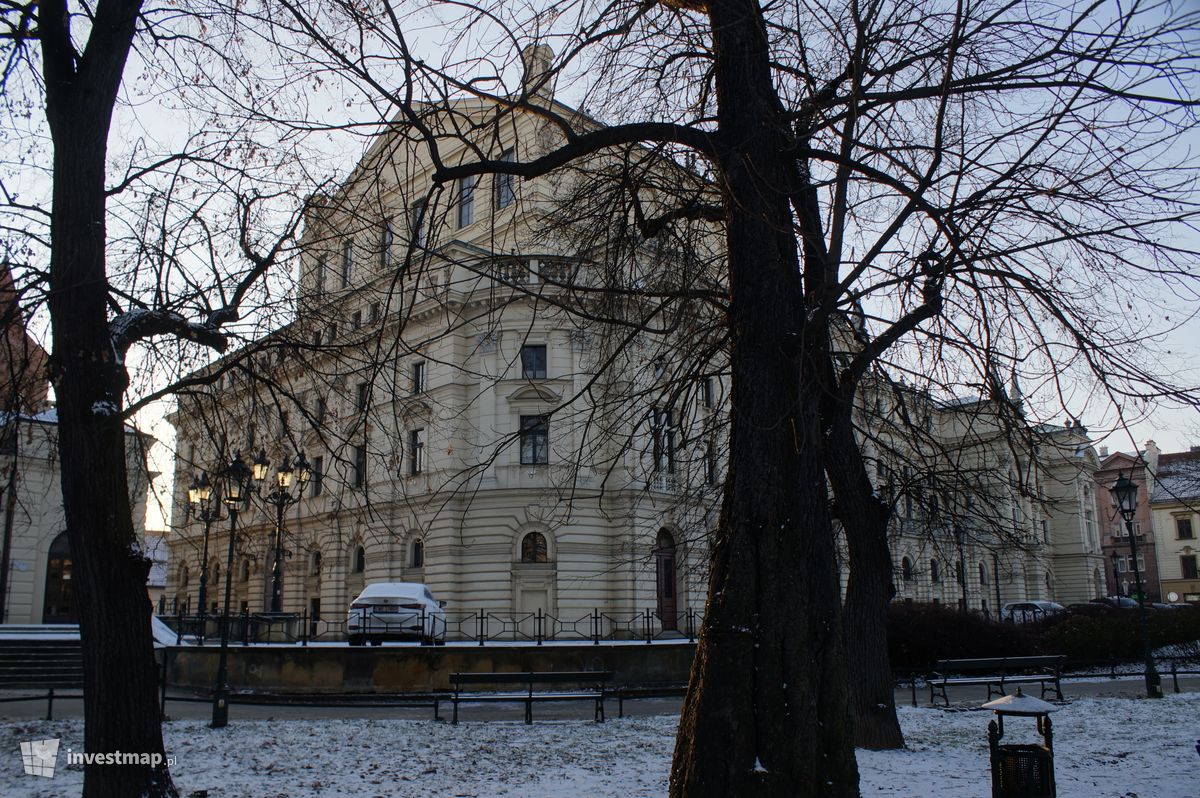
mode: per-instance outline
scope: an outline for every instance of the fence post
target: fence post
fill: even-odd
[[[53,702],[54,698],[54,688],[49,688],[47,697],[48,701],[46,721],[51,721],[52,719]]]
[[[426,609],[423,603],[421,607],[420,623],[419,642],[420,646],[425,646],[429,645],[432,639],[432,634],[427,639],[426,632]]]
[[[248,608],[242,611],[242,628],[243,646],[248,646],[250,641],[249,620]]]
[[[594,645],[599,645],[600,641],[600,620],[598,608],[594,608],[592,620],[593,622],[593,641]]]
[[[688,638],[689,642],[695,642],[695,609],[689,606],[686,611],[686,623],[688,634]]]
[[[1180,691],[1178,680],[1177,664],[1178,660],[1174,656],[1171,660],[1171,667],[1174,693],[1178,694]]]
[[[650,644],[652,639],[651,634],[651,611],[647,609],[643,614],[644,635],[646,644]]]
[[[306,607],[302,612],[301,641],[302,647],[307,647],[308,643],[309,628],[308,615],[308,609]]]
[[[176,630],[177,635],[176,644],[177,646],[182,644],[183,630],[183,616],[180,615],[175,618],[177,623]]]
[[[544,627],[543,611],[540,605],[537,609],[537,613],[535,621],[535,637],[537,646],[541,646],[543,641]]]
[[[160,672],[160,719],[165,720],[166,716],[165,711],[167,684],[168,659],[170,655],[169,651],[164,650],[163,661]]]
[[[485,614],[483,609],[479,609],[478,628],[478,646],[484,646],[485,642]]]

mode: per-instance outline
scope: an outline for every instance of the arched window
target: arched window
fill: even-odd
[[[423,541],[420,537],[412,541],[411,550],[410,565],[414,568],[421,568],[424,566],[425,558]]]
[[[249,560],[242,560],[239,578],[241,582],[248,582],[250,575],[250,564]]]
[[[941,576],[940,571],[940,563],[935,559],[930,561],[930,579],[931,583],[936,584],[940,583]]]
[[[353,560],[353,573],[365,573],[365,549],[362,545],[356,547]]]
[[[310,562],[310,575],[319,577],[321,568],[321,555],[320,551],[315,551],[311,553]]]
[[[521,563],[546,563],[548,559],[547,541],[544,535],[538,532],[530,532],[523,539],[521,545]]]
[[[913,563],[909,557],[906,556],[902,558],[901,568],[902,570],[902,577],[904,581],[909,582],[913,581],[914,576],[913,567]]]
[[[181,565],[179,579],[179,588],[182,592],[187,590],[189,581],[189,568],[185,565]]]
[[[210,569],[209,583],[214,586],[220,583],[221,569],[219,563],[215,563]]]
[[[988,585],[988,571],[986,565],[982,562],[978,564],[979,580],[981,585]]]

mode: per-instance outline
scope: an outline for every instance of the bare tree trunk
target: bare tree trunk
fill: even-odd
[[[829,420],[831,457],[827,458],[827,471],[836,499],[836,513],[845,531],[849,555],[849,573],[843,617],[849,661],[853,664],[849,671],[851,709],[854,719],[855,742],[857,746],[875,750],[904,748],[904,740],[896,714],[893,677],[890,662],[887,633],[887,609],[893,595],[891,556],[887,538],[888,507],[875,495],[858,443],[855,439],[849,412],[836,411],[836,417]]]
[[[156,671],[150,628],[150,608],[145,586],[149,564],[136,537],[131,512],[126,465],[124,420],[119,412],[127,380],[124,364],[116,357],[107,322],[105,175],[107,140],[113,106],[141,4],[134,0],[103,0],[98,6],[83,59],[76,59],[65,27],[66,13],[61,3],[51,0],[40,8],[48,119],[54,146],[49,303],[53,345],[51,372],[57,395],[63,500],[79,608],[84,667],[85,747],[89,753],[123,752],[152,755],[164,753],[156,694]],[[176,796],[165,762],[158,765],[87,765],[84,797]]]
[[[833,540],[821,457],[819,381],[810,365],[820,359],[804,334],[800,271],[788,199],[796,182],[789,157],[787,128],[770,78],[764,24],[757,4],[743,0],[721,0],[710,5],[719,100],[720,164],[726,198],[732,368],[730,468],[714,548],[707,607],[680,726],[671,781],[671,796],[858,796],[858,778],[852,743]]]

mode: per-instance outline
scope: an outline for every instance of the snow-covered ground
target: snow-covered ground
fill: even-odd
[[[460,725],[408,720],[234,721],[225,730],[210,730],[202,721],[178,721],[165,724],[167,752],[177,759],[172,771],[183,796],[205,790],[209,797],[310,798],[334,796],[405,796],[471,798],[518,796],[530,798],[664,796],[677,720],[676,716],[617,718],[601,725],[587,721],[465,722]],[[1199,798],[1200,760],[1194,747],[1200,735],[1200,693],[1183,693],[1155,701],[1127,698],[1079,699],[1054,712],[1057,784],[1059,798]],[[986,735],[989,712],[902,707],[899,714],[910,748],[893,752],[858,751],[863,797],[964,798],[990,795]],[[82,779],[81,766],[63,767],[62,757],[68,749],[82,750],[82,725],[79,720],[11,722],[0,725],[0,746],[9,753],[0,758],[0,796],[78,796]],[[18,742],[61,736],[60,763],[53,780],[23,775]],[[1033,720],[1020,718],[1006,722],[1006,742],[1032,739]]]

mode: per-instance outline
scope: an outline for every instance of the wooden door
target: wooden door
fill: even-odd
[[[677,616],[677,596],[676,551],[674,539],[665,528],[658,532],[657,546],[655,550],[657,607],[662,629],[666,631],[674,631],[678,629]]]

